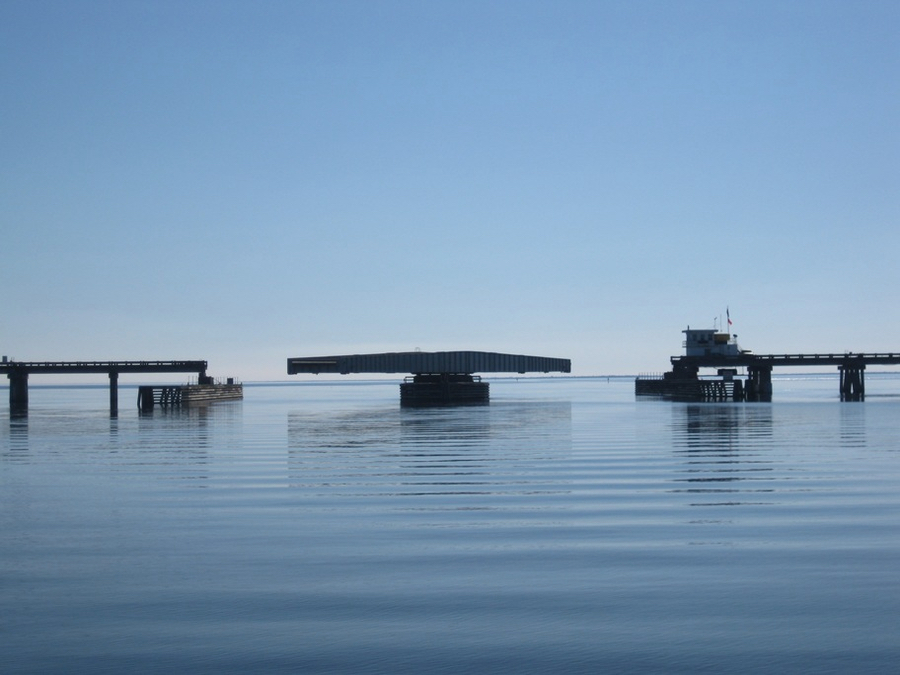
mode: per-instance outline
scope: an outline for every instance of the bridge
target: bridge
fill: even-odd
[[[528,373],[571,372],[571,363],[569,359],[475,351],[457,351],[427,352],[415,351],[292,358],[287,359],[287,371],[289,375],[304,373],[314,374],[327,373],[345,374],[358,373],[377,373],[382,374],[411,373],[400,386],[401,406],[415,406],[457,404],[483,404],[489,400],[489,385],[473,373]]]
[[[207,360],[159,361],[78,361],[32,362],[8,361],[5,356],[0,366],[0,373],[6,373],[9,380],[9,404],[10,414],[16,416],[27,415],[28,407],[28,379],[31,374],[107,374],[110,382],[110,415],[115,416],[118,412],[118,376],[122,373],[198,373],[198,382],[203,383],[210,380],[206,374]]]
[[[672,375],[677,379],[692,378],[696,379],[702,366],[726,370],[747,368],[747,386],[738,388],[746,400],[771,400],[772,390],[771,374],[774,367],[836,366],[840,372],[839,391],[841,400],[850,401],[864,400],[865,394],[865,371],[867,366],[878,365],[900,365],[900,353],[786,354],[755,354],[751,352],[744,352],[734,355],[716,354],[673,356],[670,360],[673,366]]]

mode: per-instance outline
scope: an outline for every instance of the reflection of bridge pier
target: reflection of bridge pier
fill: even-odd
[[[472,374],[478,372],[498,372],[523,374],[527,372],[571,372],[571,361],[567,359],[486,352],[459,351],[455,352],[402,352],[294,358],[287,359],[287,374],[352,373],[409,373],[413,375],[401,385],[401,406],[412,406],[487,403],[489,398],[489,385]]]

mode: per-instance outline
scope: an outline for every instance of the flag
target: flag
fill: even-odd
[[[730,318],[730,312],[728,308],[726,308],[726,314],[728,327],[732,325],[732,322]]]

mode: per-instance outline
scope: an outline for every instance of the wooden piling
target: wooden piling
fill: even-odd
[[[110,416],[117,416],[118,412],[118,373],[114,371],[109,373],[110,389]]]

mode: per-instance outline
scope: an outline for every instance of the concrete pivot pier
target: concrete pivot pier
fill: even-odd
[[[475,375],[453,374],[430,374],[407,377],[400,386],[400,396],[401,406],[408,407],[422,407],[440,405],[474,405],[485,404],[489,402],[489,383],[481,381],[480,377]]]
[[[340,374],[361,373],[412,373],[400,386],[401,406],[421,406],[459,404],[483,404],[489,402],[489,385],[473,374],[477,372],[512,373],[549,372],[571,373],[571,361],[567,359],[473,351],[421,352],[417,351],[293,358],[287,359],[287,374],[307,373],[311,374],[330,373]]]
[[[199,360],[171,361],[118,361],[30,362],[8,361],[4,358],[0,366],[0,373],[6,373],[10,383],[9,392],[9,407],[11,416],[26,416],[28,411],[28,382],[30,374],[107,374],[110,382],[109,396],[110,406],[110,414],[115,417],[118,413],[118,378],[120,373],[197,373],[200,382],[208,380],[206,373],[207,362]]]

